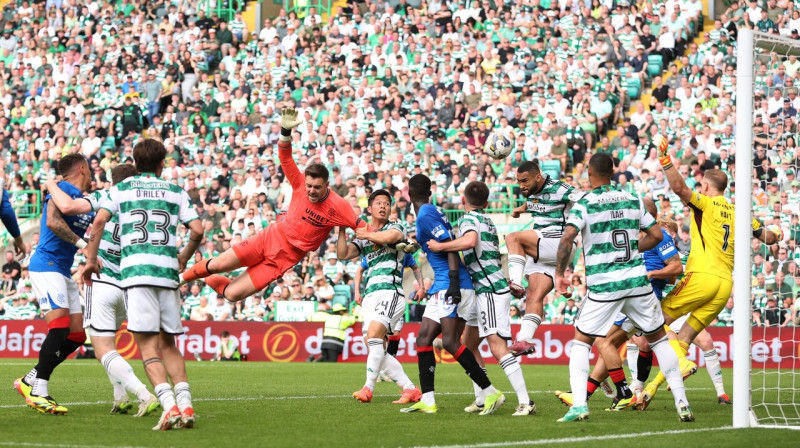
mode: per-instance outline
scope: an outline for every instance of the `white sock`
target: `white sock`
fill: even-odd
[[[718,397],[725,394],[723,378],[718,355],[715,349],[713,349],[707,352],[704,352],[704,356],[707,370],[710,377],[716,389]]]
[[[370,338],[367,340],[368,346],[368,355],[366,365],[366,378],[365,387],[369,388],[370,391],[374,390],[375,384],[380,371],[381,365],[385,354],[384,341],[380,338]]]
[[[533,338],[534,334],[538,328],[541,323],[542,317],[536,314],[525,314],[522,320],[520,330],[517,335],[517,341],[533,342]]]
[[[34,368],[26,374],[23,380],[24,382],[30,386],[32,386],[34,383],[36,379],[37,372],[36,368]]]
[[[162,407],[165,412],[173,408],[176,404],[176,398],[173,390],[168,383],[162,383],[155,386],[154,390]]]
[[[107,373],[109,380],[112,385],[113,389],[113,396],[115,401],[121,400],[127,397],[127,393],[124,387],[121,383],[115,380],[107,370],[106,374]]]
[[[421,400],[425,405],[430,406],[434,405],[435,401],[434,392],[427,392],[422,394],[422,396]]]
[[[381,368],[389,378],[391,378],[397,385],[405,390],[414,389],[415,387],[413,383],[407,375],[399,361],[395,357],[388,354],[385,354],[382,361]]]
[[[676,409],[681,401],[688,405],[688,400],[686,397],[685,388],[682,377],[681,371],[676,353],[670,345],[666,336],[655,342],[651,342],[650,345],[657,360],[662,373],[665,377],[674,397]]]
[[[44,397],[49,396],[48,387],[49,380],[47,380],[36,378],[32,386],[32,390],[31,394],[37,396]]]
[[[570,377],[570,383],[573,396],[573,406],[580,406],[586,404],[587,386],[589,375],[589,357],[591,349],[590,345],[580,341],[573,340],[570,355],[569,367]]]
[[[632,380],[636,381],[638,372],[637,371],[639,350],[638,346],[634,343],[628,343],[626,352],[627,362],[630,373]]]
[[[118,387],[121,387],[123,395],[126,390],[137,397],[140,401],[146,399],[150,394],[146,387],[135,374],[129,363],[116,351],[110,351],[101,358],[101,363],[106,371],[115,389],[115,399],[122,398],[117,395],[118,391]]]
[[[484,394],[482,389],[474,382],[472,382],[475,398],[475,403],[480,406],[483,406],[485,402],[485,394]],[[487,372],[485,367],[481,367],[481,368],[485,374]]]
[[[182,413],[186,408],[192,407],[192,403],[190,387],[187,382],[181,382],[174,385],[174,391],[176,398],[177,404]]]
[[[526,255],[516,255],[508,254],[508,260],[509,278],[510,282],[520,285],[522,284],[522,278],[526,259]]]
[[[503,368],[503,369],[518,397],[519,404],[529,405],[530,399],[521,367],[516,357],[515,357],[509,353],[503,357],[498,362]]]

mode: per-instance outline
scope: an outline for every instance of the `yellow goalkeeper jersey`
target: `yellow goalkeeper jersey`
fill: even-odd
[[[691,227],[691,249],[685,268],[686,272],[702,272],[718,276],[727,279],[731,279],[734,259],[734,236],[735,206],[731,204],[722,196],[709,197],[693,191],[689,204],[692,218]],[[752,227],[754,233],[761,228],[761,223],[753,218]]]

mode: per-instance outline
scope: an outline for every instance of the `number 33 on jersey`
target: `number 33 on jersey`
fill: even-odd
[[[178,186],[146,173],[126,180],[111,188],[108,199],[103,202],[102,207],[119,218],[121,255],[120,267],[122,287],[145,286],[175,289],[178,285],[177,232],[179,223],[187,223],[198,218],[186,192]]]

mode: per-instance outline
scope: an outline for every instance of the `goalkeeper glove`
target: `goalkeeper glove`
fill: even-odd
[[[656,134],[653,138],[652,143],[657,149],[657,155],[663,168],[666,169],[672,166],[671,160],[668,153],[668,142],[666,138],[660,134]]]
[[[784,240],[783,239],[783,232],[781,227],[777,225],[768,225],[767,229],[776,235],[777,241],[779,243]]]
[[[296,109],[292,108],[285,108],[281,110],[280,125],[282,129],[282,135],[291,136],[291,130],[301,124],[303,120],[298,118],[298,114]]]
[[[446,292],[446,299],[448,303],[452,304],[456,304],[460,303],[461,298],[460,281],[459,270],[450,270],[449,273],[449,286]]]

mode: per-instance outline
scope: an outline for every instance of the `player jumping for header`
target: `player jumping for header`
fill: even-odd
[[[182,283],[202,278],[220,295],[231,301],[243,300],[264,288],[302,260],[308,252],[317,250],[328,237],[332,229],[338,226],[345,226],[355,229],[367,225],[356,216],[351,205],[328,187],[329,170],[320,164],[309,164],[304,173],[300,171],[292,157],[291,133],[293,128],[302,123],[294,108],[282,109],[280,122],[281,130],[278,146],[279,159],[283,170],[293,189],[293,195],[286,217],[245,241],[232,247],[219,256],[196,264],[181,275]],[[234,271],[244,266],[248,270],[232,280],[217,274]]]

